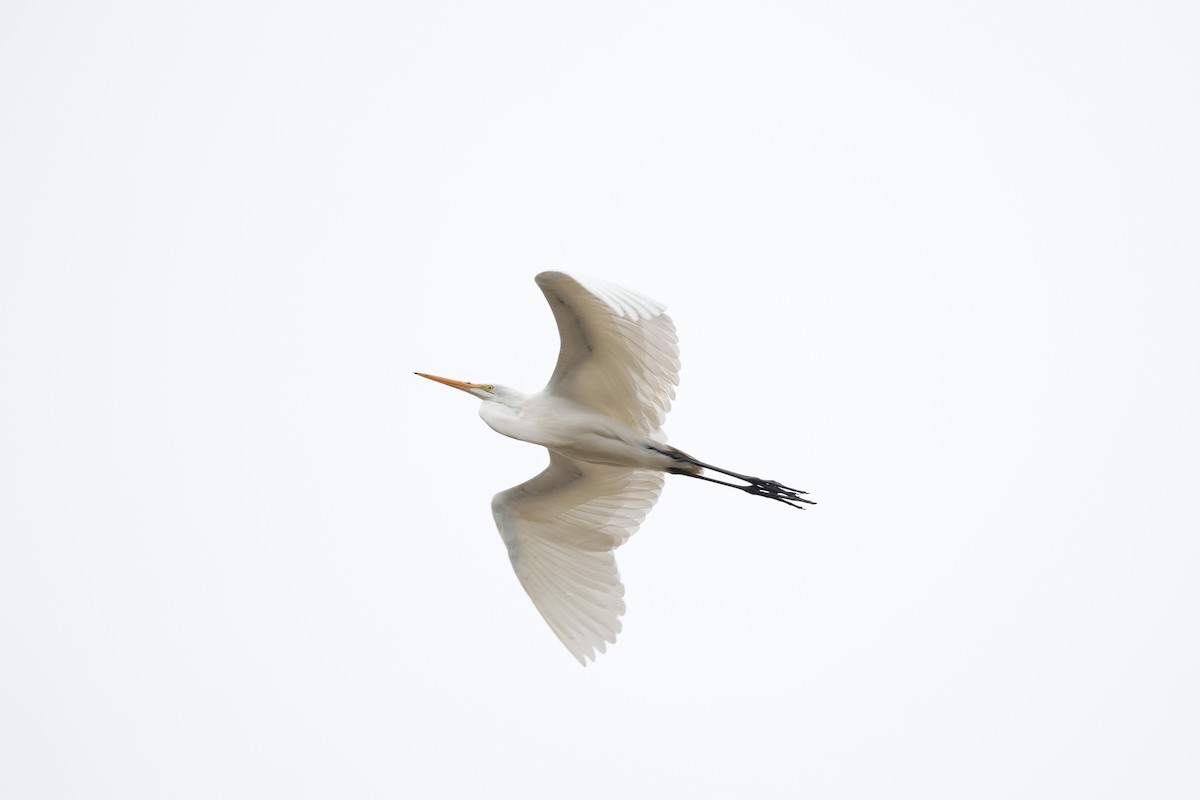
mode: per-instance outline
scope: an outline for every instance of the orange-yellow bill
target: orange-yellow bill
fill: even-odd
[[[434,375],[416,372],[417,375],[451,387],[466,391],[477,388],[483,388],[484,384],[470,383]]]

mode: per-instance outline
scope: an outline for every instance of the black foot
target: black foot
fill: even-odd
[[[753,495],[767,497],[801,509],[805,508],[799,503],[814,504],[816,502],[801,496],[808,493],[801,490],[792,489],[772,480],[750,478],[750,486],[736,487]]]

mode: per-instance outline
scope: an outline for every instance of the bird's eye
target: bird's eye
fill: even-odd
[[[486,391],[491,392],[495,391],[494,390],[494,386],[492,385],[488,385],[484,387]]]

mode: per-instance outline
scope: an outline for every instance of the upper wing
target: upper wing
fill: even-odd
[[[660,472],[582,463],[551,453],[548,469],[528,481],[494,496],[493,514],[519,580],[541,614],[568,650],[583,664],[615,639],[621,628],[620,615],[624,613],[623,588],[612,551],[634,534],[659,496],[664,481]]]
[[[561,339],[560,355],[547,388],[598,412],[612,416],[645,436],[660,430],[674,398],[680,368],[675,327],[662,304],[624,288],[593,278],[573,277],[560,272],[543,272],[535,278],[554,312]]]

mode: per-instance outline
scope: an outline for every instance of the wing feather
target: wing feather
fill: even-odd
[[[613,551],[635,533],[657,500],[664,483],[661,472],[581,463],[551,452],[549,466],[539,475],[494,497],[492,507],[497,526],[504,541],[518,579],[547,623],[573,656],[583,664],[614,642],[621,629],[620,616],[625,612],[624,593]]]
[[[629,290],[597,279],[554,272],[544,272],[535,277],[555,315],[561,341],[559,357],[547,389],[621,421],[644,436],[660,430],[673,401],[679,374],[678,343],[674,325],[661,303]]]

